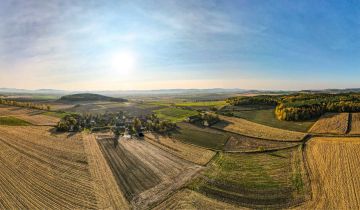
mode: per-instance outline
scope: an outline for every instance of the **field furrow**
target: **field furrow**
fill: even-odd
[[[62,135],[51,135],[47,127],[12,127],[0,126],[0,208],[5,209],[95,209],[99,207],[95,195],[93,181],[89,169],[86,156],[83,150],[82,140],[80,135],[76,135],[69,137]],[[47,141],[49,145],[43,146]]]

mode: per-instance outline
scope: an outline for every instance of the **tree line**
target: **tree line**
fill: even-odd
[[[12,100],[2,99],[0,97],[0,104],[4,105],[20,107],[35,109],[41,110],[45,110],[50,111],[52,106],[44,104],[39,104],[28,102],[21,102]]]

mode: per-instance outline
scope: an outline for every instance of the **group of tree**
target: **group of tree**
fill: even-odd
[[[227,99],[226,102],[234,106],[249,105],[271,105],[275,106],[277,105],[279,100],[281,100],[282,96],[280,95],[260,95],[256,96],[242,96],[232,97]]]
[[[111,129],[116,135],[120,135],[126,132],[131,135],[133,135],[145,131],[151,131],[161,133],[165,133],[176,128],[176,124],[168,121],[161,120],[154,114],[146,116],[138,117],[127,116],[122,111],[117,113],[110,113],[91,115],[93,114],[69,114],[61,119],[57,126],[57,131],[69,131],[73,132],[80,131],[87,129],[94,131],[104,129]]]
[[[339,94],[321,93],[296,93],[298,94],[270,96],[239,97],[229,98],[228,101],[231,104],[236,106],[245,105],[276,105],[275,112],[276,117],[280,120],[295,121],[312,119],[320,116],[326,112],[360,112],[360,93],[343,93]]]
[[[215,114],[204,112],[203,112],[191,117],[189,117],[189,122],[202,125],[203,126],[211,126],[215,124],[220,121],[219,116]]]
[[[50,105],[42,104],[27,102],[21,102],[12,100],[2,99],[0,97],[0,104],[4,105],[20,107],[35,109],[41,110],[45,110],[50,111],[51,109]]]

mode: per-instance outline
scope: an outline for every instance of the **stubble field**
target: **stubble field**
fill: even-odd
[[[213,151],[199,147],[193,146],[195,145],[186,144],[176,139],[164,136],[149,133],[145,134],[145,140],[146,140],[152,144],[172,154],[181,158],[192,162],[200,165],[204,165],[208,163],[213,157],[216,153]]]
[[[213,127],[240,134],[252,137],[266,139],[284,141],[300,141],[304,138],[306,134],[304,133],[286,130],[271,127],[263,125],[248,121],[244,119],[224,116],[220,116],[221,122],[217,123]]]
[[[17,127],[0,126],[0,196],[1,200],[0,205],[0,209],[70,209],[97,208],[97,200],[93,188],[93,184],[82,140],[80,135],[68,136],[64,134],[51,134],[48,127],[33,126]]]
[[[0,106],[0,116],[6,116],[15,117],[30,123],[34,125],[49,126],[54,126],[58,123],[60,119],[56,117],[47,115],[43,115],[44,111],[39,110],[35,110],[23,108],[6,106]]]
[[[115,148],[113,139],[101,137],[97,139],[100,147],[107,160],[119,186],[125,196],[132,206],[139,209],[147,209],[157,203],[162,201],[165,197],[181,187],[195,176],[203,167],[191,163],[164,151],[144,140],[135,140],[121,139],[118,145]]]
[[[360,138],[322,138],[314,138],[308,143],[306,151],[307,160],[310,170],[311,182],[312,186],[313,200],[303,206],[300,206],[299,209],[360,209],[360,197],[358,189],[360,189],[360,180],[358,175],[360,174]]]
[[[330,134],[344,134],[346,133],[348,129],[349,113],[329,113],[325,114],[314,124],[310,130],[311,133]]]

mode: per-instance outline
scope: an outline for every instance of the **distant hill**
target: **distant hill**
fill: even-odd
[[[125,102],[128,100],[121,98],[116,98],[102,95],[89,93],[83,93],[79,94],[75,94],[63,96],[58,100],[61,101],[71,101],[69,102],[78,101],[104,101],[121,102]]]

